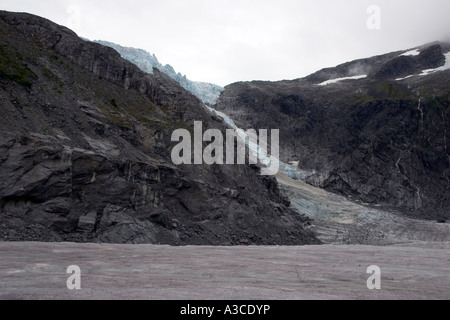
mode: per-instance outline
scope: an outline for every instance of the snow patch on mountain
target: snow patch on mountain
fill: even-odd
[[[421,70],[423,71],[421,72],[423,73],[410,75],[405,77],[396,79],[396,81],[400,81],[405,80],[412,77],[417,76],[424,76],[432,74],[437,72],[444,71],[450,69],[450,52],[449,52],[445,54],[444,54],[446,61],[444,65],[440,67],[432,69]]]
[[[327,85],[336,83],[347,80],[357,80],[362,79],[367,77],[367,75],[359,75],[355,76],[347,77],[332,79],[328,80],[323,82],[317,85],[321,86],[325,86]]]
[[[414,49],[414,50],[409,51],[402,54],[399,56],[417,56],[421,53],[420,52],[418,49]]]
[[[394,80],[399,81],[405,80],[414,76],[416,75],[410,75],[402,78],[398,78]]]
[[[128,47],[124,47],[117,44],[105,41],[100,41],[98,40],[94,42],[113,48],[125,59],[131,62],[147,73],[153,74],[153,69],[156,68],[170,77],[184,88],[196,96],[206,104],[214,104],[217,100],[224,89],[217,85],[209,83],[190,81],[186,76],[176,72],[172,66],[168,64],[164,65],[159,62],[155,54],[151,54],[145,50]]]
[[[444,71],[450,69],[450,52],[449,52],[445,54],[446,61],[444,65],[440,67],[433,69],[431,69],[423,70],[421,74],[418,75],[421,76],[422,76],[437,72]]]

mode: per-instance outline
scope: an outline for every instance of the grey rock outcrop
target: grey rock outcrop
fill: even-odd
[[[443,49],[441,45],[437,44],[429,47],[421,51],[419,55],[415,56],[400,56],[393,59],[388,62],[375,73],[374,77],[381,79],[395,79],[419,73],[423,70],[435,68],[445,65],[446,60],[443,54]]]
[[[225,129],[224,124],[205,109],[201,101],[157,69],[150,75],[124,59],[113,49],[78,38],[72,31],[41,18],[27,14],[0,12],[0,99],[2,114],[0,125],[0,240],[25,240],[90,242],[186,244],[201,245],[240,244],[240,239],[247,239],[247,244],[295,244],[318,243],[317,239],[302,227],[308,220],[290,209],[274,180],[259,176],[259,167],[244,166],[173,165],[170,156],[172,147],[171,134],[175,129],[182,128],[192,131],[194,120],[202,121],[204,128]]]

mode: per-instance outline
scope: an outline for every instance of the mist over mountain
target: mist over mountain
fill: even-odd
[[[135,64],[142,70],[151,74],[153,74],[153,69],[156,68],[170,77],[183,87],[185,89],[192,93],[200,99],[206,104],[211,104],[215,103],[223,90],[220,86],[209,83],[190,81],[186,76],[176,72],[170,64],[162,65],[158,60],[155,54],[151,54],[144,50],[133,48],[120,46],[120,45],[105,41],[93,41],[115,49],[125,59]]]

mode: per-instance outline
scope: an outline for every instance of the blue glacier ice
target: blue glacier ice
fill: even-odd
[[[258,144],[254,142],[249,139],[245,140],[245,135],[245,131],[238,127],[234,121],[234,120],[224,113],[217,110],[209,106],[205,105],[207,109],[221,118],[228,126],[236,131],[241,139],[246,141],[244,142],[250,153],[256,154],[260,162],[265,165],[269,166],[272,160],[265,151],[260,149]],[[295,180],[304,180],[316,172],[305,171],[277,159],[276,160],[279,164],[279,171],[282,173]]]
[[[168,64],[163,66],[158,60],[155,54],[151,54],[145,50],[128,47],[124,47],[117,44],[105,41],[100,41],[98,40],[93,42],[95,42],[115,49],[123,58],[131,62],[147,73],[153,74],[153,69],[156,68],[170,77],[184,88],[196,96],[206,104],[214,104],[217,100],[224,89],[218,85],[202,82],[196,82],[189,80],[186,76],[176,72],[172,66]]]

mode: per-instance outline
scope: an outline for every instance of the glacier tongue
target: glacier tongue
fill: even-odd
[[[221,118],[229,127],[237,131],[239,137],[245,142],[246,146],[250,152],[258,157],[258,159],[263,165],[270,166],[271,160],[267,153],[259,147],[259,145],[251,141],[244,139],[246,138],[245,131],[237,126],[235,122],[229,116],[224,113],[217,110],[209,106],[205,105],[208,110],[214,113]],[[279,166],[279,171],[292,179],[297,180],[303,180],[316,173],[303,170],[281,161],[277,159]]]

